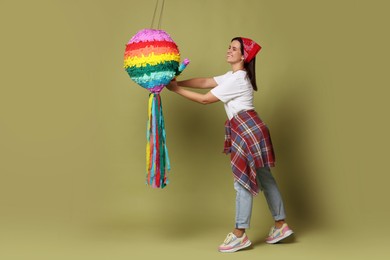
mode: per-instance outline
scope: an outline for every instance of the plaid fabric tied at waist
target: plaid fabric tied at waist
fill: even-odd
[[[256,180],[256,169],[267,166],[272,168],[275,164],[275,157],[270,135],[268,128],[254,110],[250,110],[241,112],[225,123],[225,138],[224,153],[231,153],[231,164],[234,178],[254,195],[259,194],[259,186]]]

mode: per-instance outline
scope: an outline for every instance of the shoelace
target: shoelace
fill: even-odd
[[[268,236],[272,237],[270,236],[275,237],[276,237],[279,235],[275,233],[279,230],[280,230],[280,228],[272,227],[268,235]]]
[[[269,236],[272,236],[277,229],[274,227],[272,227],[269,233]]]
[[[232,233],[229,233],[225,239],[224,242],[224,244],[228,244],[232,241],[234,237]]]

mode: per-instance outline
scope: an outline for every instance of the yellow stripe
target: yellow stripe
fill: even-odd
[[[124,61],[124,66],[125,68],[129,67],[134,66],[138,67],[145,66],[148,64],[153,66],[167,61],[175,61],[180,62],[180,55],[172,53],[173,54],[168,54],[154,55],[154,53],[149,54],[151,55],[146,56],[142,55],[142,57],[136,57],[138,56],[132,57],[127,57]]]

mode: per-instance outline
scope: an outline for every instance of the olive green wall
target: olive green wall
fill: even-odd
[[[233,225],[234,193],[228,158],[221,153],[223,143],[225,114],[221,103],[204,106],[190,102],[166,90],[162,93],[169,151],[172,165],[169,186],[163,190],[155,190],[144,185],[146,112],[148,92],[131,81],[123,69],[123,55],[126,42],[139,30],[150,26],[156,1],[40,1],[4,1],[0,3],[1,52],[0,133],[1,179],[0,186],[2,241],[15,246],[2,254],[17,255],[18,248],[28,249],[31,242],[38,244],[39,239],[50,238],[53,252],[61,247],[61,241],[104,230],[107,234],[162,227],[177,235],[204,230],[199,239],[207,234],[207,230],[220,227],[228,232]],[[276,151],[277,165],[274,172],[284,197],[290,224],[298,234],[334,230],[336,234],[378,238],[372,227],[381,229],[383,235],[390,230],[385,225],[389,216],[388,124],[389,68],[388,5],[383,1],[296,1],[166,0],[161,26],[178,44],[183,58],[188,57],[192,62],[180,78],[208,77],[225,73],[229,68],[224,58],[230,39],[236,36],[250,37],[264,46],[257,59],[257,78],[259,89],[255,96],[255,106],[262,118],[270,127]],[[261,230],[267,229],[273,223],[262,195],[255,200],[252,227]]]

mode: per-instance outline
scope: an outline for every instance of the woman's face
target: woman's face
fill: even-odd
[[[231,64],[239,63],[243,61],[243,56],[241,53],[241,45],[239,41],[235,40],[230,43],[227,53],[227,62]]]

